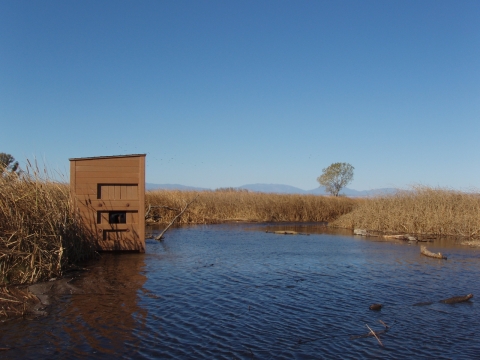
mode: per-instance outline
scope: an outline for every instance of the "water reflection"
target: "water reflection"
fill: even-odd
[[[146,280],[144,254],[124,254],[120,255],[104,254],[99,261],[88,267],[88,271],[71,283],[80,289],[78,294],[58,296],[54,297],[47,316],[36,318],[28,321],[20,319],[2,324],[1,346],[10,349],[3,352],[1,357],[14,359],[63,358],[92,358],[108,356],[115,359],[118,355],[136,357],[140,340],[134,333],[144,326],[149,310],[139,305],[140,295],[145,293],[143,286]]]
[[[139,339],[133,335],[134,329],[144,326],[148,311],[138,305],[140,290],[146,291],[142,288],[147,278],[143,273],[145,265],[143,254],[104,254],[99,263],[90,268],[89,274],[79,279],[75,285],[82,289],[84,293],[72,296],[61,316],[75,320],[63,324],[63,330],[71,343],[77,344],[83,343],[82,348],[77,351],[77,355],[87,355],[93,353],[100,352],[113,355],[117,353],[126,354],[135,354]]]
[[[372,238],[353,237],[350,232],[333,230],[320,226],[310,228],[293,224],[244,224],[240,225],[198,226],[170,229],[163,242],[147,241],[147,254],[106,255],[75,283],[85,293],[63,297],[49,316],[31,321],[1,324],[0,347],[12,347],[10,351],[3,353],[8,358],[163,358],[221,358],[228,359],[271,358],[280,359],[303,358],[476,358],[480,352],[480,342],[477,338],[480,326],[476,320],[480,315],[480,266],[478,250],[462,247],[454,242],[447,244],[442,240],[432,243],[432,249],[448,253],[449,261],[421,257],[418,246]],[[381,337],[385,347],[380,347],[374,338],[350,338],[368,332],[365,323],[377,331],[384,328],[377,320],[382,320],[393,327]],[[476,295],[469,304],[448,305],[439,303],[441,299],[468,293]],[[311,236],[279,235],[264,232],[289,229],[298,232],[309,232]],[[377,302],[385,305],[380,312],[369,311],[369,305]],[[426,306],[412,306],[420,302],[432,302]]]

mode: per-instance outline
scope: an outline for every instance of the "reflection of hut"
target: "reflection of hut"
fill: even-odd
[[[70,158],[70,183],[72,196],[75,206],[89,228],[95,236],[99,250],[111,251],[116,250],[131,250],[145,252],[145,221],[144,217],[145,189],[145,154],[134,155],[112,156],[85,158]]]
[[[124,254],[120,257],[107,254],[106,256],[102,256],[88,272],[73,284],[86,294],[96,294],[92,296],[73,295],[67,302],[62,314],[64,326],[61,327],[62,335],[48,340],[54,344],[57,339],[61,342],[56,346],[68,353],[72,353],[72,348],[66,350],[67,346],[64,340],[68,339],[70,344],[75,344],[75,357],[82,358],[89,358],[96,357],[92,354],[100,354],[100,358],[140,358],[142,353],[140,345],[141,339],[138,335],[138,331],[145,322],[148,314],[147,310],[140,303],[141,294],[147,294],[148,289],[142,288],[147,278],[144,274],[145,263],[143,255],[135,254]]]

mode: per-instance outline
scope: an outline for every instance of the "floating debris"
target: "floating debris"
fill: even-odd
[[[454,304],[469,301],[472,297],[473,299],[473,294],[469,294],[465,296],[459,296],[453,297],[439,301],[442,303],[449,304]]]
[[[419,240],[415,237],[408,234],[399,234],[395,235],[383,235],[383,238],[388,239],[392,239],[408,241],[417,241]]]
[[[285,235],[309,235],[311,234],[297,232],[295,231],[284,230],[278,231],[268,231],[267,229],[266,233],[280,234]]]
[[[421,248],[421,254],[425,256],[439,259],[443,259],[447,260],[447,257],[443,255],[439,252],[440,253],[434,253],[429,251],[426,247],[422,245]]]
[[[384,330],[376,331],[372,330],[366,323],[366,327],[371,331],[369,333],[361,335],[354,335],[350,337],[351,340],[373,336],[376,338],[379,343],[383,346],[383,345],[379,338],[379,335],[386,333],[390,328],[391,327],[381,320],[377,320],[384,326],[385,329]]]

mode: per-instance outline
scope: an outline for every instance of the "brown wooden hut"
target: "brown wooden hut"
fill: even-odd
[[[71,192],[75,207],[94,236],[98,249],[104,251],[134,251],[145,252],[145,154],[110,156],[83,158],[70,158],[70,182]]]

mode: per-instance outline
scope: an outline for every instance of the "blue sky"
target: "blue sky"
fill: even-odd
[[[237,186],[252,183],[279,183],[312,190],[322,169],[334,162],[350,162],[355,168],[355,179],[348,187],[359,190],[420,184],[461,189],[479,188],[480,170],[480,1],[384,1],[119,1],[0,1],[0,121],[2,130],[0,152],[8,152],[22,162],[27,158],[44,159],[50,169],[68,174],[68,158],[136,153],[147,153],[147,182],[171,183],[210,188]]]

